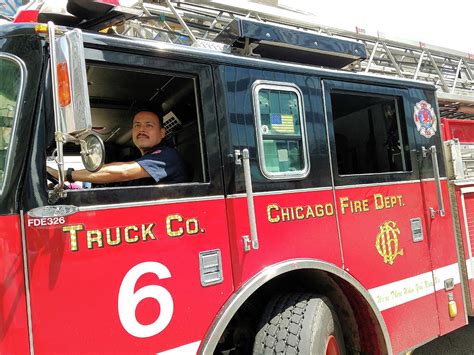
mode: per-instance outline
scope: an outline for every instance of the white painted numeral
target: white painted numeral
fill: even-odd
[[[118,296],[118,311],[120,320],[125,330],[132,335],[136,337],[143,338],[150,337],[158,334],[166,328],[170,322],[172,317],[174,308],[172,296],[164,287],[157,285],[149,285],[141,288],[134,292],[136,283],[141,276],[148,273],[152,273],[158,276],[159,279],[171,278],[171,274],[167,267],[160,263],[156,262],[145,262],[137,265],[128,271],[121,284]],[[156,300],[160,306],[160,312],[158,317],[153,323],[145,325],[140,323],[136,318],[135,312],[139,303],[146,298],[151,298]]]

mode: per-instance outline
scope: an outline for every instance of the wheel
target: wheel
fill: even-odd
[[[343,337],[341,327],[336,314],[330,302],[326,297],[308,293],[292,293],[279,295],[270,300],[263,314],[255,339],[253,354],[288,354],[340,355],[345,354]]]

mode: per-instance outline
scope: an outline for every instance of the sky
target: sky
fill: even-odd
[[[375,35],[379,32],[383,33],[387,38],[393,37],[425,43],[459,51],[474,54],[474,0],[450,0],[446,1],[424,0],[393,0],[389,1],[377,0],[360,0],[356,1],[342,0],[280,0],[280,4],[297,8],[315,14],[320,24],[354,31],[356,26],[365,29],[367,34]]]

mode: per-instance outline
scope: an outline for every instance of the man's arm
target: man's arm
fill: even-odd
[[[72,177],[74,181],[88,182],[101,184],[127,181],[151,177],[138,163],[133,161],[134,162],[118,162],[106,164],[98,171],[93,173],[86,170],[76,170],[72,172]],[[55,177],[58,178],[58,174],[57,170],[48,167],[47,171]]]

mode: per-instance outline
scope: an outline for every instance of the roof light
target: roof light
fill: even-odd
[[[35,32],[38,33],[46,33],[48,32],[48,28],[47,24],[36,24],[35,27]]]
[[[15,23],[25,23],[38,22],[38,18],[39,10],[25,10],[27,9],[18,11],[13,21]]]

